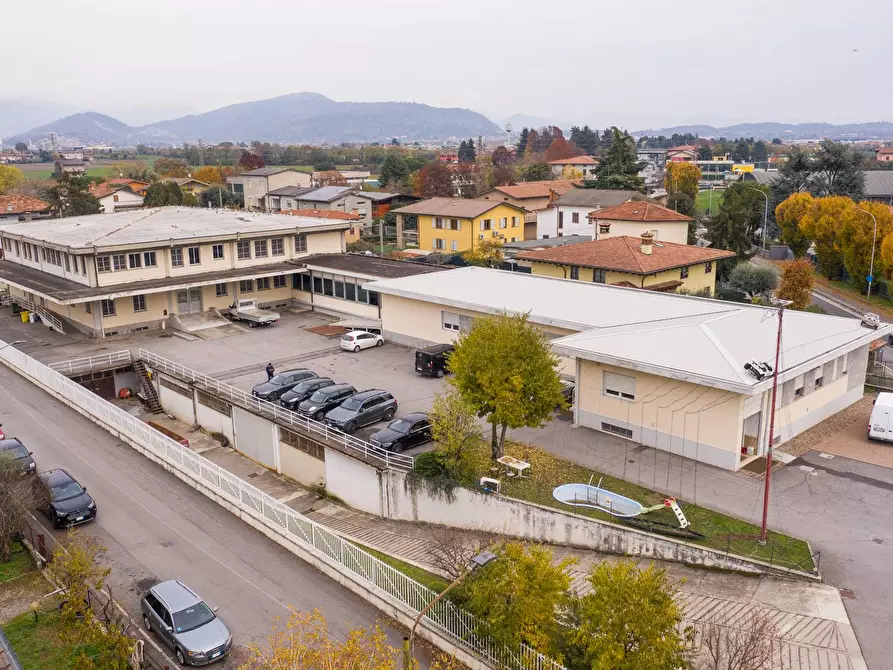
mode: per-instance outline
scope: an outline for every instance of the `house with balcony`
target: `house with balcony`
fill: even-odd
[[[524,220],[525,226],[524,239],[534,239],[536,235],[536,226],[539,214],[547,208],[555,199],[579,186],[581,182],[567,179],[546,180],[494,187],[478,196],[479,199],[506,202],[525,209],[527,213]]]
[[[270,192],[283,187],[311,187],[311,175],[291,168],[277,167],[264,167],[248,171],[236,176],[227,177],[227,186],[231,191],[242,195],[245,208],[251,210],[266,209],[266,195]]]

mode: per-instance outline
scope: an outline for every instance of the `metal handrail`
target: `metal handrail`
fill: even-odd
[[[271,402],[257,398],[248,393],[221,381],[141,348],[138,357],[151,367],[203,386],[242,406],[272,417],[310,436],[320,437],[328,443],[342,448],[349,452],[360,454],[366,459],[382,464],[386,468],[409,472],[414,466],[414,457],[406,455],[393,453],[352,436]]]
[[[15,296],[11,300],[30,311],[35,312],[42,320],[47,322],[60,333],[64,333],[63,325],[61,320],[43,307],[22,296]]]
[[[47,366],[52,369],[64,374],[72,374],[86,372],[98,368],[106,368],[119,363],[132,363],[132,355],[129,349],[115,352],[51,363]]]

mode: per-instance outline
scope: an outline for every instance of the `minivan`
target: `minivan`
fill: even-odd
[[[415,369],[419,374],[441,378],[448,372],[447,366],[449,355],[454,349],[453,344],[438,344],[415,352]]]
[[[893,393],[885,392],[880,392],[874,403],[871,414],[868,429],[868,438],[878,440],[893,441]]]
[[[304,400],[297,406],[296,411],[306,417],[310,417],[317,421],[322,421],[326,413],[330,410],[336,407],[343,401],[356,393],[356,389],[352,386],[348,384],[338,384],[319,389],[312,394],[308,399]]]

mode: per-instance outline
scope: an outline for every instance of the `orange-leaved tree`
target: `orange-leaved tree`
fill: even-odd
[[[841,222],[845,219],[846,213],[856,205],[850,198],[842,196],[831,196],[813,199],[810,206],[803,214],[798,223],[801,233],[807,238],[814,242],[818,264],[823,274],[830,279],[835,279],[839,278],[844,265],[840,237]]]
[[[811,302],[811,294],[815,281],[815,275],[812,263],[804,257],[782,263],[782,272],[776,294],[778,298],[792,301],[791,308],[797,310],[804,310]]]
[[[694,201],[698,192],[698,183],[701,177],[701,172],[697,165],[693,163],[681,162],[667,164],[664,181],[664,185],[670,197],[680,192],[686,194]]]
[[[854,207],[850,208],[845,212],[840,232],[840,243],[844,265],[853,283],[864,293],[867,288],[867,278],[871,270],[872,249],[874,244],[874,261],[873,272],[875,276],[881,275],[887,267],[884,256],[880,251],[884,239],[893,232],[893,216],[888,205],[869,201],[861,201]]]
[[[795,257],[803,257],[810,245],[810,241],[800,229],[800,222],[811,208],[814,200],[809,192],[798,192],[791,195],[778,205],[775,210],[776,220],[781,230],[782,241],[790,248]]]

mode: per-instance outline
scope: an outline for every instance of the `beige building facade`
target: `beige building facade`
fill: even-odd
[[[266,208],[266,193],[288,186],[297,187],[311,187],[311,175],[303,172],[288,168],[265,167],[245,172],[239,175],[227,178],[227,186],[234,193],[242,194],[245,208],[250,210]]]

